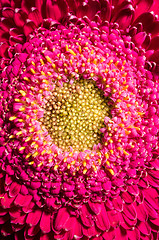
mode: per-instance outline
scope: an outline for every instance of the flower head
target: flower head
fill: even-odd
[[[5,1],[1,3],[1,27],[0,36],[1,40],[0,53],[1,78],[0,123],[1,144],[0,149],[0,164],[1,168],[0,177],[0,214],[1,234],[5,236],[10,235],[18,239],[100,239],[158,239],[159,208],[158,195],[159,179],[158,175],[159,165],[158,159],[159,99],[158,52],[158,20],[154,12],[158,6],[157,2],[108,1],[104,0],[74,1],[67,0],[25,1]]]

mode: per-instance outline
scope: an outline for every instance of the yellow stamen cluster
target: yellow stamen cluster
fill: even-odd
[[[104,127],[104,118],[109,115],[109,110],[107,104],[108,99],[103,96],[103,92],[96,86],[94,80],[85,80],[81,79],[73,82],[73,84],[68,83],[64,83],[62,88],[57,83],[50,97],[45,105],[45,109],[43,118],[39,120],[45,126],[53,140],[55,144],[64,150],[69,150],[69,147],[72,146],[74,150],[82,151],[88,149],[93,149],[93,146],[101,141],[102,137],[102,133],[100,132],[100,128]]]

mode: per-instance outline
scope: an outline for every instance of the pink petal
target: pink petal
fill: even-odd
[[[133,196],[132,196],[127,192],[123,192],[121,196],[123,200],[127,203],[132,203],[134,201]]]
[[[19,193],[14,202],[15,202],[16,205],[23,206],[27,206],[30,202],[32,200],[32,196],[30,195],[23,195]]]
[[[55,223],[54,226],[55,230],[59,231],[63,229],[70,217],[70,216],[66,208],[60,208],[55,219]]]
[[[159,36],[155,36],[157,37],[152,38],[151,42],[150,40],[149,51],[150,49],[157,50],[159,49],[158,43],[159,41]]]
[[[50,240],[54,239],[54,235],[53,232],[51,232],[47,234],[42,234],[40,235],[40,239],[38,240]]]
[[[82,222],[85,226],[89,227],[93,226],[93,223],[92,216],[89,212],[85,204],[83,204],[80,210],[80,217]]]
[[[129,185],[127,189],[129,193],[135,196],[137,196],[139,194],[139,190],[137,185],[130,185],[130,187]]]
[[[149,217],[154,218],[158,218],[159,215],[156,210],[152,208],[152,206],[145,201],[144,204],[145,207],[149,216]]]
[[[73,218],[72,219],[72,227],[70,231],[69,230],[69,235],[70,239],[77,239],[82,238],[83,234],[82,233],[82,229],[81,224],[75,217]]]
[[[147,32],[148,33],[151,31],[154,20],[154,14],[151,12],[145,12],[142,14],[136,19],[134,24],[141,23],[143,27],[143,30]]]
[[[0,216],[0,224],[2,225],[9,220],[9,215],[7,214],[3,216]]]
[[[18,218],[12,219],[11,222],[12,224],[16,224],[23,225],[25,223],[26,215],[25,213],[24,215],[23,215]]]
[[[21,186],[21,185],[15,182],[13,182],[10,187],[9,191],[9,195],[10,197],[14,197],[20,192]]]
[[[87,12],[86,16],[87,15],[89,19],[93,19],[96,14],[96,13],[100,11],[100,5],[99,1],[89,0],[88,1],[88,5]]]
[[[68,10],[67,7],[66,1],[62,0],[57,0],[55,1],[51,0],[47,0],[46,3],[46,12],[47,18],[52,18],[54,20],[58,20],[58,21],[62,19],[62,18],[66,16]]]
[[[144,190],[144,196],[147,202],[154,208],[158,210],[159,210],[158,194],[158,192],[154,189],[149,187],[149,188]]]
[[[96,222],[97,227],[103,231],[108,230],[109,230],[110,226],[110,224],[107,214],[106,209],[104,205],[105,204],[100,204],[102,205],[102,209],[100,213],[101,214],[97,214],[99,215],[94,216],[94,218]]]
[[[147,222],[140,222],[138,226],[138,228],[142,234],[143,233],[145,235],[150,235],[151,231],[151,229]]]
[[[37,225],[41,217],[41,213],[42,214],[41,210],[36,210],[34,211],[29,213],[26,220],[26,223],[30,225],[31,227]]]
[[[123,229],[119,227],[117,229],[116,227],[115,233],[116,231],[115,235],[116,233],[116,240],[128,240],[127,232]]]
[[[101,203],[98,203],[89,201],[89,203],[88,201],[89,206],[94,213],[94,214],[98,215],[101,211],[101,206],[102,208]]]
[[[49,233],[51,230],[51,226],[50,222],[51,214],[44,211],[42,214],[41,220],[40,223],[40,229],[41,229],[43,233]]]

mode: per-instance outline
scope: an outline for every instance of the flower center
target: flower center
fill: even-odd
[[[41,121],[48,131],[53,140],[56,145],[64,150],[69,150],[70,145],[74,150],[82,151],[88,149],[93,149],[93,146],[101,142],[103,137],[100,130],[104,125],[104,117],[109,115],[109,110],[107,104],[108,99],[103,96],[103,92],[98,88],[92,80],[88,80],[80,79],[79,81],[75,80],[72,84],[68,83],[64,83],[63,86],[57,83],[51,95],[47,101],[44,108],[45,108],[44,115]]]

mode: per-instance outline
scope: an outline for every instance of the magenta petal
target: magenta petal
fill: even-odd
[[[137,185],[132,185],[128,186],[128,189],[127,189],[129,193],[135,196],[137,196],[139,194],[139,190]]]
[[[114,229],[107,232],[103,232],[105,233],[102,235],[104,239],[105,240],[109,240],[107,239],[112,240],[116,239],[115,238],[115,233]]]
[[[32,20],[36,26],[39,26],[42,22],[42,17],[38,10],[39,9],[33,8],[31,8],[31,11],[28,16],[28,19]]]
[[[113,205],[116,210],[121,211],[123,210],[123,203],[124,205],[123,201],[119,195],[117,198],[112,199],[112,201]]]
[[[155,189],[151,188],[147,188],[149,189],[145,189],[144,192],[144,196],[147,202],[154,208],[158,210],[159,210],[158,197],[158,193]]]
[[[96,13],[100,11],[100,5],[99,1],[89,0],[88,3],[87,16],[90,18],[88,19],[93,19],[96,14]]]
[[[140,240],[140,231],[139,230],[135,228],[134,230],[130,231],[128,229],[127,234],[128,234],[129,240]]]
[[[51,226],[50,222],[51,214],[44,211],[42,214],[41,220],[40,223],[40,229],[41,229],[43,233],[49,233],[51,230]]]
[[[158,215],[157,211],[154,211],[156,210],[152,208],[154,207],[150,207],[152,206],[145,201],[144,204],[145,207],[149,216],[149,217],[154,218],[154,219],[159,217],[159,213]]]
[[[133,200],[133,196],[132,196],[127,192],[123,192],[121,196],[123,200],[127,203],[131,203],[135,200]]]
[[[148,216],[147,214],[146,207],[145,209],[144,204],[137,204],[135,209],[136,209],[137,214],[137,218],[141,221],[146,221]]]
[[[29,236],[33,236],[37,235],[37,234],[40,230],[40,226],[39,225],[39,224],[32,227],[29,228],[27,232],[27,233]]]
[[[21,186],[21,185],[15,182],[13,182],[10,187],[9,191],[9,195],[10,197],[14,197],[20,192]]]
[[[94,217],[95,221],[96,219],[96,224],[98,228],[102,230],[102,231],[109,230],[110,226],[110,224],[106,210],[104,204],[100,204],[102,205],[102,209],[100,213],[101,214],[99,214],[95,216]]]
[[[93,224],[92,216],[89,212],[85,204],[83,204],[80,210],[80,217],[83,224],[88,227],[91,227]]]
[[[23,27],[25,23],[27,18],[27,14],[23,11],[20,9],[15,9],[14,20],[17,27]]]
[[[89,206],[93,212],[97,215],[101,212],[101,203],[97,203],[89,201],[89,203],[88,201]]]
[[[23,206],[27,206],[30,202],[32,200],[32,196],[28,195],[25,195],[25,196],[21,194],[18,194],[18,195],[15,200],[16,201],[14,201],[16,205]]]
[[[150,235],[151,231],[151,229],[148,223],[146,222],[140,222],[138,226],[138,228],[142,234],[143,233],[145,235]]]
[[[37,225],[41,217],[41,213],[42,214],[41,210],[36,210],[34,211],[29,213],[26,220],[26,223],[30,225],[31,227]]]
[[[24,224],[26,219],[26,215],[25,214],[23,215],[18,218],[13,219],[12,218],[11,223],[16,224],[23,225]]]
[[[68,9],[67,11],[67,6],[66,1],[62,0],[52,1],[54,0],[47,0],[46,3],[46,10],[47,18],[51,18],[55,20],[59,20],[58,21],[64,17],[65,16],[66,16]]]
[[[93,226],[89,228],[84,228],[83,226],[83,232],[84,236],[88,237],[89,238],[90,238],[99,234],[99,232],[96,228],[94,224]]]
[[[62,229],[70,217],[70,216],[66,208],[60,208],[58,212],[56,217],[54,226],[55,230],[59,231],[62,230]]]
[[[117,211],[113,210],[109,211],[107,211],[108,218],[111,226],[114,228],[119,225],[120,221],[120,217]]]
[[[74,239],[72,238],[77,239],[82,238],[83,234],[82,233],[82,229],[81,224],[76,218],[72,218],[72,227],[70,231],[69,230],[69,235],[70,239]]]
[[[157,37],[152,38],[151,42],[150,40],[149,51],[150,49],[157,50],[159,49],[159,43],[158,45],[159,40],[159,36],[155,36]]]
[[[36,26],[33,21],[29,20],[27,20],[27,21],[23,28],[25,36],[28,36],[32,31],[33,33],[33,31],[36,27]]]
[[[7,214],[3,216],[0,216],[0,224],[2,225],[9,220],[9,215]]]
[[[130,205],[126,204],[125,203],[123,210],[124,214],[129,218],[132,220],[136,219],[137,216],[135,208],[133,204]]]
[[[146,33],[144,32],[140,32],[138,33],[135,35],[134,35],[132,39],[133,41],[138,47],[142,45],[145,40],[146,36]]]

